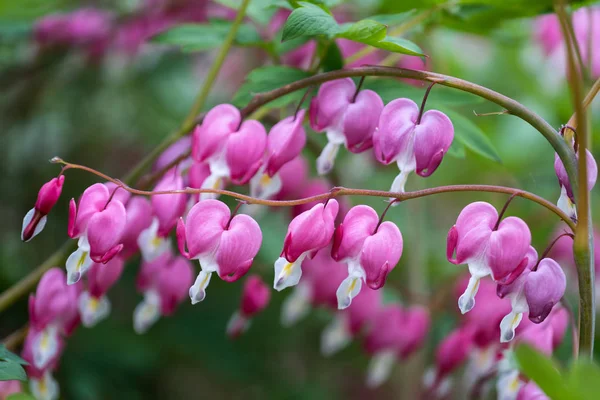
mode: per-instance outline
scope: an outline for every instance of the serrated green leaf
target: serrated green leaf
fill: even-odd
[[[284,26],[282,37],[282,42],[303,36],[313,36],[322,35],[331,36],[338,32],[339,26],[333,17],[322,8],[311,3],[304,2],[300,2],[301,7],[294,10],[288,18]]]
[[[449,117],[453,124],[455,135],[455,140],[459,141],[471,150],[491,160],[501,163],[501,159],[490,140],[480,128],[466,117],[454,111],[444,108],[442,111]]]
[[[37,400],[32,395],[25,393],[16,393],[11,395],[10,395],[5,399],[8,400]]]
[[[233,104],[240,107],[245,106],[252,98],[256,94],[272,90],[298,80],[309,76],[309,72],[294,68],[282,66],[268,66],[255,69],[247,76],[246,80],[234,97]],[[303,95],[302,91],[297,91],[269,103],[269,107],[282,107],[292,102],[299,100]]]
[[[557,400],[565,400],[574,398],[569,393],[564,379],[558,366],[549,358],[530,347],[526,345],[519,345],[515,351],[515,355],[521,372],[531,379],[551,398]]]
[[[387,26],[374,20],[366,19],[353,23],[345,24],[340,27],[340,32],[336,33],[336,37],[348,39],[359,42],[370,41],[382,41],[386,36]]]
[[[577,394],[577,398],[583,400],[597,400],[600,393],[600,367],[597,365],[589,361],[581,360],[582,361],[577,361],[572,365],[568,375],[567,381],[569,386],[568,390],[572,393]]]
[[[229,21],[214,20],[207,24],[182,24],[157,35],[152,38],[153,42],[179,46],[184,52],[193,52],[207,50],[219,47],[225,39],[232,25]],[[239,28],[236,37],[236,44],[242,46],[259,46],[263,43],[261,37],[254,27],[249,24],[242,24]]]
[[[0,361],[0,381],[15,380],[26,381],[27,377],[24,369],[22,365],[16,362],[12,361]]]

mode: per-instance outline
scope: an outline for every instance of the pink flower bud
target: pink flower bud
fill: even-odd
[[[390,190],[403,192],[407,176],[412,171],[423,177],[429,176],[437,169],[454,138],[454,130],[451,120],[443,113],[436,110],[429,110],[423,114],[419,123],[417,123],[420,111],[416,103],[409,99],[395,99],[385,106],[380,117],[377,131],[373,134],[373,141],[376,159],[385,165],[396,162],[400,171]]]
[[[106,264],[99,264],[97,263],[93,264],[88,273],[88,290],[91,295],[96,298],[102,297],[117,281],[121,276],[124,266],[124,260],[119,257],[115,257]]]
[[[152,196],[151,201],[155,216],[159,219],[158,236],[166,237],[175,226],[179,218],[185,212],[186,202],[186,194],[162,194]],[[175,169],[166,174],[155,186],[154,191],[165,191],[180,190],[184,189],[183,179]]]
[[[41,187],[38,193],[38,196],[35,205],[35,210],[36,210],[43,215],[49,214],[51,210],[54,206],[58,200],[61,194],[65,178],[65,175],[61,175],[57,178],[52,179]]]
[[[306,142],[306,133],[302,125],[305,114],[305,110],[299,110],[298,114],[294,116],[290,116],[280,121],[272,127],[267,138],[267,153],[266,166],[265,171],[271,178],[280,170],[282,166],[299,156]]]
[[[469,205],[462,210],[455,225],[449,232],[447,240],[447,259],[454,264],[468,264],[471,277],[468,287],[459,300],[459,307],[463,314],[471,310],[475,304],[475,299],[480,279],[490,274],[497,283],[508,284],[515,280],[527,266],[528,261],[526,257],[531,241],[531,234],[526,223],[517,217],[509,217],[502,220],[497,229],[494,229],[498,219],[497,210],[487,202],[476,202]]]
[[[327,174],[333,167],[334,161],[340,146],[343,144],[348,150],[354,153],[359,153],[372,147],[372,136],[376,129],[379,117],[383,107],[383,102],[377,93],[370,90],[363,90],[356,94],[356,87],[352,79],[346,78],[324,83],[320,88],[316,97],[312,100],[309,111],[311,126],[317,132],[325,131],[329,142],[317,160],[317,169],[320,174]]]
[[[562,162],[556,153],[554,167],[561,189],[561,195],[558,201],[558,206],[568,215],[573,219],[577,218],[575,205],[575,198],[567,173]],[[598,171],[596,162],[592,154],[589,150],[586,150],[587,158],[586,156],[587,170],[587,183],[588,191],[591,191],[596,183]],[[575,156],[579,157],[579,151]]]
[[[173,258],[166,268],[164,264],[159,270],[156,279],[157,290],[160,296],[161,302],[161,314],[165,316],[173,314],[179,304],[187,297],[189,289],[192,284],[194,271],[189,261],[182,257],[177,256]]]
[[[95,213],[103,210],[106,206],[110,195],[108,188],[104,184],[97,183],[87,188],[83,193],[79,201],[76,206],[75,200],[71,198],[69,213],[68,235],[72,238],[77,238],[86,233],[88,221]]]
[[[217,272],[220,278],[228,282],[232,282],[243,276],[248,270],[261,245],[262,239],[262,234],[259,226],[251,217],[241,214],[232,218],[228,207],[219,200],[202,200],[191,208],[186,219],[186,224],[181,218],[177,228],[177,237],[180,253],[189,259],[198,259],[202,270],[189,292],[193,304],[203,300],[205,295],[205,289],[208,285],[212,272]],[[188,251],[184,250],[187,243]]]
[[[126,226],[121,238],[124,247],[121,253],[121,255],[125,258],[136,252],[139,248],[137,240],[141,232],[149,227],[152,221],[152,205],[146,198],[139,196],[133,196],[128,202],[126,208]]]
[[[558,303],[563,296],[566,288],[566,277],[561,267],[553,260],[549,258],[545,258],[540,261],[537,270],[529,273],[524,288],[525,295],[529,309],[529,319],[535,323],[540,323],[547,317],[555,304]]]
[[[391,222],[387,221],[380,225],[377,231],[371,236],[365,240],[362,252],[360,258],[360,262],[366,273],[366,282],[369,287],[373,289],[379,289],[384,285],[388,274],[396,265],[400,259],[403,247],[403,242],[401,233],[397,226]]]
[[[52,323],[60,320],[68,307],[70,299],[66,289],[67,288],[65,274],[60,268],[50,268],[42,277],[37,287],[35,295],[30,295],[29,300],[29,318],[32,328],[38,330],[42,330]]]
[[[204,118],[201,125],[197,126],[193,132],[192,149],[192,155],[196,161],[203,162],[216,155],[223,149],[230,134],[237,130],[241,120],[241,116],[239,110],[234,106],[227,104],[220,104],[211,109]]]
[[[240,306],[241,314],[246,317],[252,317],[266,308],[269,302],[271,294],[269,288],[258,275],[252,275],[247,278],[243,288],[241,304]]]
[[[91,216],[87,225],[87,235],[90,251],[90,258],[97,263],[106,263],[122,250],[123,245],[120,241],[122,235],[125,230],[127,220],[125,208],[121,202],[113,199],[108,204],[105,209],[98,212]]]
[[[550,398],[536,385],[534,381],[530,381],[530,382],[522,386],[519,390],[516,400],[550,400]]]
[[[287,287],[296,285],[300,279],[302,274],[301,265],[305,257],[309,255],[314,256],[315,252],[327,246],[330,242],[335,229],[334,223],[338,212],[339,205],[335,199],[331,199],[325,204],[321,203],[316,205],[309,210],[304,212],[293,219],[290,224],[285,238],[281,256],[275,263],[275,273],[274,288],[279,291]]]
[[[467,326],[464,326],[453,331],[447,336],[446,336],[438,346],[436,353],[437,375],[437,382],[449,374],[462,364],[467,359],[473,345],[473,329]]]
[[[267,143],[267,135],[264,127],[260,122],[252,120],[248,120],[243,122],[239,130],[230,134],[227,141],[225,157],[230,174],[229,176],[234,184],[242,185],[248,183],[262,164],[262,160],[264,155]]]
[[[430,325],[430,318],[428,310],[426,308],[418,306],[414,306],[405,310],[404,317],[404,326],[406,327],[402,332],[399,344],[399,355],[401,359],[406,359],[422,346],[427,336]]]

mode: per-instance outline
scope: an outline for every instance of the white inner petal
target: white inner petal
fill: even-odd
[[[348,329],[347,315],[338,313],[333,319],[325,328],[321,336],[321,353],[325,356],[331,356],[344,348],[352,341],[352,337]]]
[[[111,307],[109,299],[105,296],[98,298],[91,296],[88,291],[84,291],[80,296],[78,300],[78,308],[82,324],[86,327],[92,327],[110,315]]]
[[[283,326],[290,327],[306,316],[309,312],[311,307],[312,291],[311,285],[302,281],[293,290],[291,294],[284,299],[282,306],[281,322]]]
[[[295,262],[289,262],[283,256],[277,259],[274,265],[275,272],[274,279],[274,289],[280,291],[288,287],[297,285],[302,275],[301,263],[306,256],[306,254],[302,254]]]
[[[396,352],[393,350],[385,350],[375,354],[372,358],[368,367],[366,383],[368,387],[373,388],[378,387],[388,379],[396,361]]]
[[[66,262],[67,278],[67,282],[69,285],[78,282],[85,274],[89,269],[93,263],[89,255],[89,250],[84,250],[80,247],[69,256]]]
[[[22,227],[21,236],[21,240],[24,240],[24,232],[27,227],[31,222],[35,213],[35,209],[31,209],[26,215],[23,220]],[[46,224],[47,220],[47,216],[43,215],[41,218],[35,228],[33,234],[27,241],[28,242],[40,233],[44,228]]]
[[[207,271],[203,269],[198,275],[195,282],[189,290],[189,294],[192,304],[196,304],[204,300],[206,295],[206,289],[209,284],[212,275],[212,271]]]
[[[142,231],[138,237],[137,241],[143,260],[147,262],[153,261],[170,248],[170,239],[158,236],[159,223],[158,218],[154,217],[150,226],[146,229]]]
[[[152,326],[157,322],[160,317],[160,296],[155,290],[150,290],[145,292],[143,301],[137,305],[134,311],[133,318],[134,329],[136,333],[141,334],[145,333]]]
[[[557,206],[568,216],[572,219],[576,221],[577,219],[577,213],[576,206],[570,199],[567,194],[566,188],[561,185],[561,194],[557,203]]]
[[[59,397],[59,388],[58,384],[51,374],[50,371],[46,371],[40,380],[32,378],[30,381],[30,390],[34,397],[38,400],[57,400]]]
[[[42,369],[46,368],[49,362],[56,356],[59,347],[58,330],[54,325],[50,325],[36,336],[33,342],[33,355],[35,368]]]

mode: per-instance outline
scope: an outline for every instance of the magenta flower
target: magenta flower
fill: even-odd
[[[170,248],[170,240],[168,236],[171,231],[176,225],[178,220],[185,212],[187,200],[186,194],[161,194],[152,196],[151,201],[154,217],[148,227],[140,232],[137,241],[142,257],[146,261],[152,261]],[[154,189],[156,191],[167,191],[180,190],[184,189],[183,179],[176,169],[171,169],[157,184]]]
[[[269,288],[258,275],[251,275],[246,280],[244,284],[239,312],[234,313],[229,321],[226,329],[227,335],[231,338],[235,338],[241,335],[248,329],[252,318],[266,308],[270,300],[271,293]]]
[[[404,313],[404,323],[406,327],[403,331],[399,344],[398,355],[401,359],[405,360],[417,350],[421,348],[427,336],[431,323],[430,318],[429,311],[425,308],[421,306],[413,306],[406,309]]]
[[[250,120],[242,121],[241,115],[238,109],[228,104],[222,104],[215,107],[208,112],[203,121],[195,130],[193,134],[192,153],[195,160],[199,162],[207,162],[210,166],[211,175],[203,181],[202,188],[216,189],[224,187],[224,181],[229,179],[235,184],[242,185],[248,183],[262,165],[263,158],[267,143],[267,135],[265,129],[258,121]],[[214,198],[214,195],[202,194],[200,199]]]
[[[510,284],[520,275],[527,265],[528,261],[526,257],[531,241],[531,234],[527,225],[524,221],[516,217],[509,217],[504,219],[498,224],[498,214],[495,208],[488,203],[482,202],[475,202],[467,206],[461,211],[456,223],[449,231],[447,241],[447,259],[454,264],[468,264],[471,276],[468,286],[458,302],[459,308],[463,314],[471,310],[474,306],[480,279],[490,274],[497,283]]]
[[[124,266],[124,260],[120,257],[115,257],[105,265],[97,263],[93,264],[87,275],[88,279],[88,290],[80,294],[78,301],[78,307],[82,324],[86,327],[92,327],[109,315],[111,310],[111,305],[109,300],[105,295],[121,276]]]
[[[401,98],[388,103],[384,108],[379,119],[378,128],[373,136],[374,153],[378,161],[386,165],[396,162],[401,173],[395,178],[390,190],[394,192],[403,192],[408,175],[413,171],[423,177],[429,176],[437,169],[454,138],[454,130],[451,120],[443,113],[436,110],[429,110],[420,117],[420,110],[416,103],[409,99]]]
[[[45,184],[40,188],[34,208],[27,213],[23,220],[21,236],[21,240],[26,242],[29,241],[43,230],[47,221],[47,216],[50,212],[58,200],[60,196],[65,179],[64,175],[60,175],[58,178],[54,178]]]
[[[267,138],[265,163],[256,173],[250,181],[250,192],[253,197],[264,198],[269,198],[276,194],[281,190],[282,184],[281,178],[278,173],[282,167],[299,156],[306,142],[306,133],[302,125],[304,119],[305,111],[300,109],[296,115],[285,118],[273,126]]]
[[[561,190],[561,194],[557,203],[558,207],[566,213],[572,220],[577,220],[577,215],[574,194],[569,179],[563,164],[556,153],[554,167],[559,183]],[[586,150],[587,176],[587,183],[588,191],[591,191],[596,183],[598,171],[596,162],[592,154],[589,150]],[[580,155],[577,151],[577,157]]]
[[[376,212],[370,206],[360,205],[352,208],[346,215],[342,223],[336,229],[333,242],[332,256],[335,260],[346,262],[348,266],[348,276],[342,283],[337,291],[338,303],[338,308],[343,309],[349,306],[356,295],[360,292],[363,280],[371,289],[378,289],[382,287],[389,273],[397,264],[402,254],[403,242],[401,233],[397,226],[391,222],[387,221],[379,225],[379,218]]]
[[[364,343],[364,347],[367,353],[372,356],[368,367],[367,380],[367,386],[372,387],[376,387],[380,385],[388,379],[392,369],[396,362],[398,356],[398,352],[403,340],[402,336],[404,330],[408,328],[405,324],[406,321],[405,312],[400,305],[389,305],[384,307],[378,312],[366,337]]]
[[[330,242],[335,229],[334,222],[337,215],[339,206],[337,200],[333,199],[324,204],[318,204],[309,210],[304,212],[293,219],[290,224],[285,238],[281,256],[275,263],[274,288],[279,291],[287,287],[294,286],[298,283],[302,274],[301,266],[304,259],[310,254],[312,258],[316,252],[322,248],[326,247]]]
[[[194,206],[187,215],[186,222],[180,219],[177,229],[177,237],[180,253],[189,259],[198,259],[202,270],[189,292],[193,305],[205,298],[205,292],[213,272],[217,272],[220,278],[228,282],[233,282],[245,275],[249,269],[260,247],[262,240],[262,234],[259,226],[256,221],[247,215],[241,214],[232,217],[229,208],[222,202],[210,199],[201,201]]]
[[[5,400],[12,394],[20,393],[22,390],[20,381],[16,380],[11,380],[9,381],[0,381],[0,399]]]
[[[516,400],[550,400],[550,398],[536,385],[534,381],[530,381],[530,382],[522,386],[519,390]]]
[[[187,135],[178,140],[167,148],[166,150],[162,152],[155,162],[152,168],[153,172],[156,172],[166,168],[182,156],[191,149],[192,141],[191,135]],[[191,158],[187,158],[187,159],[177,164],[180,168],[185,169],[189,164]]]
[[[516,328],[519,324],[524,313],[528,312],[530,321],[538,324],[545,320],[556,303],[560,301],[566,289],[566,277],[561,267],[552,259],[544,258],[534,271],[537,261],[537,254],[531,246],[527,255],[528,261],[527,267],[519,277],[512,283],[508,285],[499,285],[497,291],[499,297],[507,296],[511,301],[512,311],[504,317],[500,325],[501,331],[501,342],[508,342],[514,338]]]
[[[97,212],[90,217],[87,227],[87,236],[90,252],[90,258],[97,263],[106,263],[122,250],[121,236],[125,231],[127,220],[125,206],[119,201],[113,198],[102,211]]]
[[[317,160],[317,170],[320,175],[327,174],[333,167],[336,156],[340,146],[344,145],[348,150],[354,153],[359,153],[373,147],[372,138],[377,126],[378,120],[383,108],[383,102],[377,93],[370,90],[362,90],[357,93],[357,89],[352,79],[346,78],[324,83],[319,89],[317,96],[313,98],[309,109],[311,127],[318,132],[326,132],[328,143]]]
[[[152,205],[146,198],[139,196],[134,196],[127,202],[126,209],[126,226],[121,238],[124,247],[120,254],[124,259],[134,254],[139,249],[138,242],[138,237],[140,236],[141,232],[150,227],[152,220]]]
[[[64,344],[63,340],[59,338],[56,352],[43,368],[36,365],[35,349],[40,340],[41,333],[31,328],[28,332],[24,342],[23,350],[21,355],[23,359],[29,363],[25,368],[29,379],[29,388],[33,396],[37,399],[48,399],[53,400],[58,399],[59,389],[58,384],[52,376],[52,371],[57,367],[60,356],[64,348]]]

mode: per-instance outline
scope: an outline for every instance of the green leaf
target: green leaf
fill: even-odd
[[[417,12],[418,11],[414,9],[409,11],[393,14],[382,14],[369,17],[369,19],[374,20],[383,24],[388,25],[397,25],[401,24],[405,22],[411,18],[414,17]]]
[[[194,52],[212,49],[218,47],[222,44],[231,28],[232,23],[228,21],[214,20],[207,24],[182,24],[157,35],[152,38],[153,42],[179,46],[184,52]],[[235,44],[242,46],[260,46],[263,44],[262,39],[254,27],[248,24],[242,24],[239,28],[236,37]]]
[[[399,37],[394,37],[386,36],[385,38],[379,41],[375,42],[363,42],[365,43],[378,48],[393,52],[417,56],[424,56],[423,52],[419,46],[409,40]]]
[[[345,24],[340,27],[341,31],[337,33],[336,37],[348,39],[359,42],[372,41],[382,41],[386,36],[387,26],[374,20],[365,19],[367,20],[362,20],[355,23]]]
[[[464,159],[466,156],[466,151],[464,145],[460,142],[455,140],[452,144],[448,150],[447,154],[452,157],[460,159]]]
[[[569,399],[573,398],[569,393],[564,379],[558,366],[549,358],[530,347],[526,345],[519,345],[515,351],[515,355],[518,362],[520,371],[535,382],[550,398],[557,400]]]
[[[344,61],[343,57],[339,48],[335,42],[331,42],[328,47],[326,52],[321,61],[321,66],[325,72],[342,69],[344,66]]]
[[[489,159],[500,163],[502,162],[496,150],[490,140],[480,128],[470,120],[459,113],[446,109],[441,110],[450,118],[453,124],[455,133],[455,140],[459,141],[469,149]]]
[[[16,393],[11,395],[10,395],[5,399],[8,400],[37,400],[32,395],[25,393]]]
[[[22,365],[16,362],[12,361],[0,361],[0,381],[15,380],[26,381],[27,377],[24,369]]]
[[[567,380],[569,386],[568,390],[574,394],[576,393],[578,399],[585,400],[597,400],[600,392],[600,367],[592,362],[584,360],[580,360],[575,362],[571,367]]]
[[[301,7],[294,10],[288,18],[284,26],[282,37],[282,41],[290,40],[302,36],[333,35],[338,32],[339,26],[333,17],[319,6],[305,2],[300,2]]]
[[[30,365],[25,360],[15,354],[11,352],[2,344],[0,344],[0,359],[6,361],[12,362],[23,365]]]
[[[272,90],[298,80],[309,76],[309,72],[294,68],[282,66],[268,66],[255,69],[248,75],[244,83],[235,95],[233,100],[233,104],[239,107],[245,106],[252,98],[255,94]],[[297,91],[269,103],[269,107],[275,108],[284,106],[292,102],[299,100],[303,95],[303,91]]]

